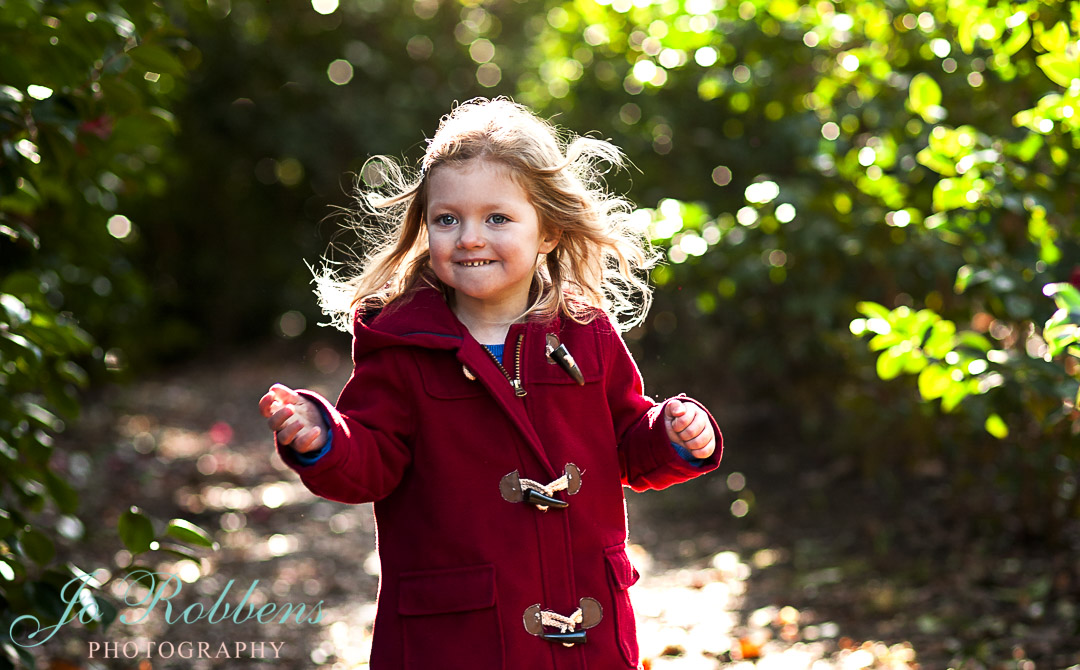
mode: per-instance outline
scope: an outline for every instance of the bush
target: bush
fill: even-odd
[[[1080,263],[1077,172],[1080,126],[1080,13],[1074,5],[1051,2],[836,2],[808,4],[779,0],[733,3],[562,5],[549,10],[531,59],[541,77],[519,82],[528,102],[562,112],[576,127],[597,110],[612,121],[644,175],[634,178],[639,200],[656,204],[640,214],[672,261],[653,276],[662,288],[646,342],[678,338],[687,359],[724,370],[753,397],[777,400],[807,434],[857,458],[867,478],[887,482],[895,465],[912,469],[930,460],[945,463],[960,490],[990,498],[983,524],[990,528],[1017,511],[1025,530],[1051,538],[1078,510],[1077,381],[1071,289],[1062,284]],[[868,353],[852,335],[873,334]]]
[[[182,81],[193,53],[156,2],[127,2],[123,8],[104,2],[39,2],[8,0],[0,13],[0,158],[0,246],[5,274],[0,279],[0,628],[7,634],[21,614],[55,622],[63,613],[60,590],[71,578],[87,576],[75,563],[63,562],[57,544],[89,541],[78,517],[79,497],[74,474],[52,454],[53,436],[78,415],[80,392],[90,380],[123,367],[125,350],[139,347],[136,312],[145,302],[146,282],[126,257],[137,242],[141,223],[124,216],[125,203],[162,192],[163,178],[156,165],[176,127],[167,106],[182,90]],[[141,535],[152,522],[135,510],[121,520],[120,535],[134,555],[147,549]],[[0,666],[34,662],[25,651],[5,644]],[[107,625],[112,609],[98,598],[98,624]]]

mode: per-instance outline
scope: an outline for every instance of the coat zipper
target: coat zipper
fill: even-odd
[[[516,397],[524,397],[528,392],[523,388],[521,378],[522,346],[524,337],[524,333],[520,333],[517,339],[515,357],[515,376],[510,374],[494,354],[485,347],[482,347],[504,375],[510,383]]]

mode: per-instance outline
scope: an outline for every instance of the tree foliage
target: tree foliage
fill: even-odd
[[[182,80],[195,55],[160,7],[152,3],[58,2],[10,0],[0,3],[0,257],[4,258],[0,287],[0,626],[6,636],[17,616],[31,614],[53,623],[63,612],[61,589],[73,577],[89,577],[69,556],[68,547],[91,540],[78,516],[80,491],[87,483],[70,456],[53,454],[53,437],[78,415],[79,395],[91,378],[123,365],[119,342],[134,340],[135,313],[147,301],[145,279],[130,261],[128,248],[138,239],[138,225],[123,214],[125,202],[162,194],[165,179],[157,167],[176,128],[169,106],[182,91]],[[119,534],[133,556],[150,549],[154,523],[133,508],[120,522]],[[33,661],[26,651],[6,644],[0,665]],[[116,611],[99,598],[97,622],[106,626]]]
[[[1069,278],[1078,262],[1077,178],[1080,8],[1056,2],[761,2],[565,3],[550,8],[532,57],[541,75],[520,87],[528,101],[573,116],[600,108],[619,119],[644,176],[636,179],[660,200],[647,219],[672,263],[654,274],[673,310],[652,324],[680,339],[700,328],[694,355],[737,364],[735,376],[782,400],[812,428],[828,426],[835,444],[851,442],[874,479],[898,458],[872,452],[912,441],[898,461],[913,466],[923,459],[946,459],[957,477],[991,478],[1012,509],[1022,505],[1029,531],[1051,533],[1078,511],[1078,376]],[[879,353],[873,368],[847,332],[873,335],[869,349]],[[861,373],[868,368],[884,381],[912,375],[915,385],[881,385]],[[938,403],[951,421],[917,409],[913,402]],[[708,340],[737,353],[717,356]]]

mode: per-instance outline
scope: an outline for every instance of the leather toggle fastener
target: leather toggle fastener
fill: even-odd
[[[524,610],[523,621],[526,631],[547,641],[560,643],[567,647],[587,643],[586,630],[595,626],[601,621],[603,614],[601,605],[593,598],[586,597],[580,599],[578,609],[569,616],[564,616],[550,610],[544,610],[540,604],[533,605]],[[558,628],[560,632],[547,632],[545,628]]]
[[[545,485],[530,479],[521,478],[517,470],[507,474],[501,480],[499,486],[502,497],[509,502],[525,502],[533,505],[542,511],[546,511],[550,507],[561,509],[568,507],[569,502],[554,497],[557,492],[565,490],[568,495],[574,495],[580,490],[581,480],[581,471],[577,466],[571,463],[567,463],[564,468],[564,475],[549,484]]]

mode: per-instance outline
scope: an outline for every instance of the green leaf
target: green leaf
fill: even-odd
[[[5,538],[13,532],[15,528],[15,524],[7,510],[0,509],[0,539]]]
[[[142,565],[133,564],[124,569],[124,573],[126,577],[136,583],[138,583],[148,589],[153,589],[157,585],[157,581],[155,577],[156,572],[154,568]]]
[[[944,395],[948,389],[954,382],[950,375],[949,370],[937,364],[931,364],[922,369],[918,377],[918,387],[920,394],[924,400],[931,400],[939,398]]]
[[[1069,31],[1065,21],[1059,21],[1051,30],[1040,30],[1037,39],[1040,46],[1048,52],[1063,52],[1066,48],[1069,38]]]
[[[63,430],[64,424],[56,415],[43,407],[35,403],[27,402],[23,408],[26,418],[32,420],[41,427],[55,432],[59,432]]]
[[[1009,38],[994,51],[1007,56],[1012,56],[1018,52],[1030,39],[1032,34],[1031,29],[1027,20],[1014,28]]]
[[[1075,58],[1071,58],[1064,53],[1050,53],[1041,55],[1036,58],[1036,63],[1048,78],[1064,88],[1070,88],[1074,79],[1080,78],[1080,63]]]
[[[996,412],[987,417],[984,426],[987,432],[999,439],[1003,439],[1008,436],[1009,431],[1005,421]]]
[[[216,544],[205,530],[184,519],[177,518],[169,521],[168,528],[166,532],[169,536],[192,545],[200,546],[212,549],[216,548]]]
[[[121,515],[118,525],[119,535],[125,546],[134,554],[140,553],[149,550],[154,537],[153,523],[134,506]]]
[[[910,84],[908,101],[911,109],[929,123],[935,123],[943,119],[941,108],[942,95],[940,87],[932,77],[925,73],[920,73],[913,78]]]
[[[84,369],[72,361],[57,362],[56,369],[58,374],[64,379],[72,383],[81,388],[85,388],[89,382],[89,377]]]
[[[876,364],[876,370],[879,377],[883,380],[888,380],[897,377],[904,368],[907,357],[894,346],[882,353],[878,358]]]
[[[956,344],[956,348],[967,348],[976,350],[982,352],[988,352],[992,347],[990,341],[984,336],[978,333],[971,331],[964,331],[957,336]]]
[[[1066,282],[1045,284],[1042,293],[1048,297],[1053,297],[1059,308],[1064,309],[1070,312],[1080,312],[1080,291],[1070,283]]]
[[[43,358],[42,349],[21,335],[4,330],[0,332],[0,350],[13,350],[15,353],[11,357],[16,359],[30,357],[36,362],[40,362]],[[12,344],[4,347],[6,340]]]
[[[160,549],[164,552],[186,559],[199,563],[201,559],[196,553],[180,545],[174,544],[163,544]]]
[[[889,321],[890,319],[890,311],[882,305],[874,302],[866,301],[861,301],[856,304],[856,308],[858,312],[868,317],[877,317]]]
[[[28,322],[31,317],[30,311],[25,304],[15,296],[8,294],[0,294],[0,303],[7,315],[7,322],[13,326],[17,327]]]
[[[55,554],[55,547],[53,542],[48,536],[32,528],[21,533],[19,541],[23,553],[36,563],[40,565],[44,565],[50,562]]]
[[[915,374],[920,372],[930,363],[920,349],[914,349],[906,353],[903,371],[908,374]]]
[[[118,611],[115,605],[107,599],[95,595],[94,600],[98,607],[99,613],[95,623],[99,625],[104,629],[113,623],[116,619],[118,615]]]
[[[63,616],[66,606],[62,598],[61,588],[54,584],[44,580],[40,580],[25,584],[28,595],[34,606],[48,617],[54,620],[58,620]]]
[[[139,92],[130,82],[114,77],[104,77],[100,82],[103,96],[113,110],[120,114],[128,114],[142,107],[143,102]]]
[[[1057,356],[1080,340],[1080,327],[1073,324],[1066,324],[1058,326],[1050,326],[1050,321],[1044,330],[1043,336],[1049,348],[1049,352],[1052,357]]]
[[[150,44],[144,44],[125,52],[136,63],[150,72],[180,76],[185,74],[185,69],[177,57],[162,47]]]
[[[946,320],[942,320],[933,324],[923,347],[927,355],[932,358],[940,359],[953,350],[956,343],[956,327],[953,322]]]
[[[66,481],[61,478],[51,471],[48,471],[45,476],[44,481],[46,488],[55,501],[62,512],[66,514],[75,514],[78,508],[79,498],[77,491]]]
[[[889,332],[890,333],[879,334],[870,340],[867,346],[872,351],[878,351],[890,348],[908,339],[899,333]]]

